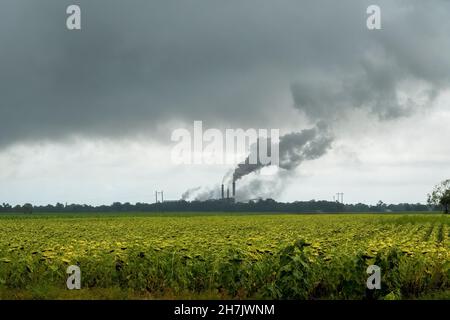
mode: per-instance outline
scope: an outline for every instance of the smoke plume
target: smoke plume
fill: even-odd
[[[315,127],[309,129],[305,129],[299,132],[292,132],[281,137],[278,145],[279,149],[279,168],[289,171],[296,169],[303,161],[316,159],[325,154],[330,147],[333,140],[332,135],[329,133],[327,125],[323,122],[319,122]],[[251,148],[251,152],[243,163],[238,164],[233,173],[233,181],[236,181],[253,172],[257,172],[262,168],[266,166],[270,166],[270,163],[264,166],[259,160],[259,156],[254,154],[259,149],[255,148]],[[252,157],[258,160],[255,164],[249,163]],[[265,143],[268,141],[263,141],[260,138],[259,143]],[[229,177],[228,173],[225,177]]]
[[[250,153],[244,162],[237,165],[232,175],[228,172],[225,176],[224,181],[229,183],[230,176],[232,176],[233,181],[237,181],[253,173],[252,180],[249,184],[242,186],[238,186],[238,199],[248,199],[256,195],[262,196],[265,195],[273,196],[283,189],[286,180],[289,175],[285,173],[295,170],[304,160],[313,160],[318,158],[325,154],[331,147],[333,137],[328,128],[326,122],[320,122],[314,127],[297,132],[292,132],[281,137],[278,145],[279,149],[279,171],[269,177],[269,183],[267,177],[262,178],[258,174],[261,169],[271,164],[263,165],[259,160],[259,155],[254,154],[259,148],[251,148]],[[253,164],[249,161],[251,158],[258,159],[257,163]],[[267,141],[262,141],[262,143],[267,143]]]
[[[201,189],[201,187],[193,187],[195,188],[191,188],[185,191],[182,195],[182,200],[187,200],[191,198],[191,196]]]

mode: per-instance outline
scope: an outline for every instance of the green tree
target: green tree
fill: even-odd
[[[428,194],[428,204],[435,206],[441,206],[446,214],[450,213],[449,212],[450,198],[450,179],[446,179],[448,180],[443,181],[439,184],[435,186],[431,194]]]
[[[23,205],[22,208],[23,212],[26,214],[32,214],[33,210],[33,208],[32,204],[27,203]]]

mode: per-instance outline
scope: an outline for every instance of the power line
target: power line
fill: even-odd
[[[164,191],[162,190],[160,191],[155,191],[155,203],[158,203],[158,195],[161,195],[161,202],[164,202]]]
[[[344,197],[343,199],[344,193],[340,192],[335,194],[337,195],[335,196],[333,196],[333,200],[339,203],[342,203],[343,205],[344,201]]]

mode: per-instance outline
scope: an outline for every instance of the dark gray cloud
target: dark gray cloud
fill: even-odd
[[[295,106],[311,119],[325,121],[329,123],[346,118],[346,113],[359,109],[363,109],[382,121],[408,116],[421,109],[430,107],[439,93],[449,88],[450,78],[446,71],[450,66],[450,58],[446,53],[450,52],[450,40],[448,36],[450,11],[450,2],[446,1],[425,2],[413,1],[380,1],[383,31],[366,31],[353,40],[353,45],[347,52],[353,63],[332,66],[328,63],[310,68],[305,76],[293,82],[291,88]],[[330,56],[335,52],[331,46]],[[341,61],[338,57],[335,61]]]
[[[408,116],[420,109],[426,108],[431,106],[439,91],[445,89],[448,84],[441,86],[440,81],[445,79],[425,78],[420,78],[404,72],[398,64],[392,62],[386,54],[384,60],[372,61],[368,58],[363,58],[361,62],[346,70],[342,69],[334,74],[319,71],[308,78],[301,79],[291,85],[291,90],[296,107],[311,119],[325,121],[329,123],[345,118],[348,112],[358,109],[363,109],[371,114],[375,115],[378,120],[389,120]]]
[[[382,8],[383,31],[368,31],[365,26],[365,9],[372,1],[291,1],[254,0],[122,1],[116,0],[76,1],[82,8],[82,31],[65,30],[66,7],[75,1],[47,0],[3,0],[0,5],[0,120],[0,146],[37,139],[59,139],[75,134],[98,137],[124,137],[140,133],[168,139],[171,121],[205,120],[212,126],[245,127],[266,127],[272,123],[271,113],[277,113],[273,98],[284,83],[290,83],[294,105],[312,120],[333,119],[356,108],[365,109],[383,120],[407,115],[426,105],[444,89],[449,87],[450,51],[450,1],[377,1]],[[399,90],[417,83],[423,84],[421,98],[400,99]]]

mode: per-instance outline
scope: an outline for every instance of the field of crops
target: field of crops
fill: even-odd
[[[0,216],[0,298],[151,298],[314,299],[379,299],[450,298],[450,217],[441,215],[420,214],[398,215],[373,214],[349,215],[190,215],[157,216],[131,215],[121,216],[112,216],[7,216]],[[82,290],[66,290],[66,270],[69,265],[78,265],[81,270]],[[381,268],[382,286],[380,290],[366,289],[367,267],[373,263]]]

